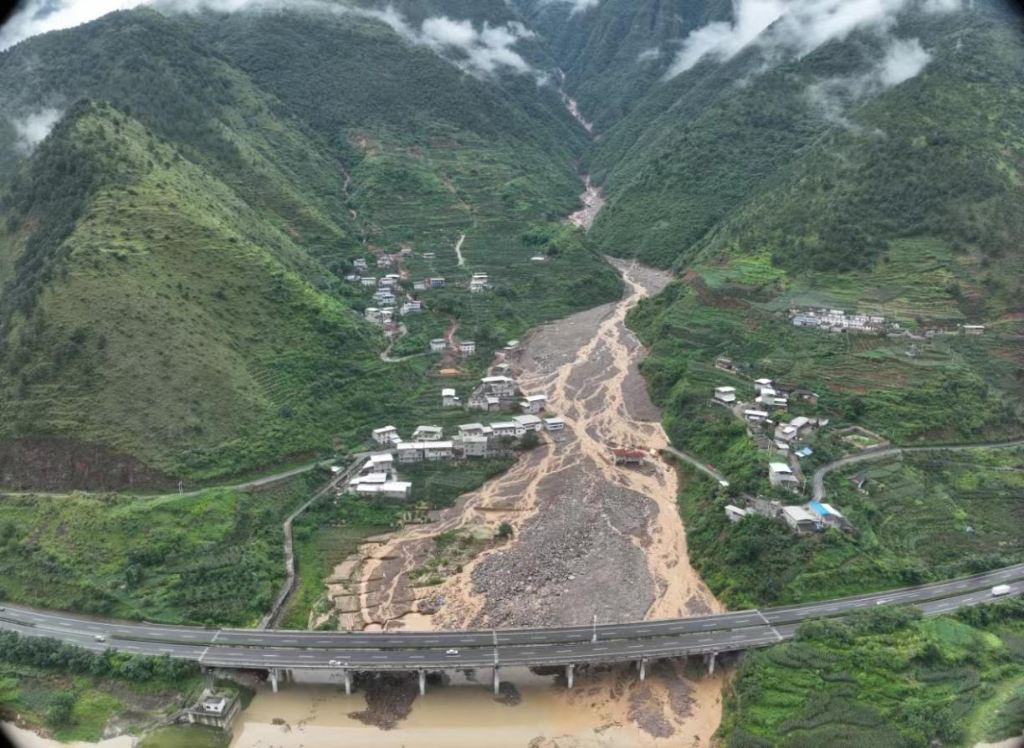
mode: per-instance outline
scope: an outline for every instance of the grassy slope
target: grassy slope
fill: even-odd
[[[412,263],[413,274],[443,272],[457,281],[483,269],[500,290],[468,301],[464,289],[438,294],[398,354],[442,331],[454,314],[481,350],[471,375],[496,347],[540,321],[615,297],[619,281],[576,236],[557,241],[566,251],[543,267],[527,258],[548,248],[523,239],[530,225],[548,222],[573,209],[579,189],[572,166],[584,143],[552,92],[538,101],[532,79],[479,83],[427,50],[408,46],[378,23],[304,16],[164,16],[145,10],[110,15],[95,24],[34,39],[0,56],[0,86],[17,111],[86,94],[122,107],[108,116],[103,140],[64,128],[61,143],[47,144],[26,164],[8,203],[7,234],[0,234],[0,258],[7,337],[4,437],[60,436],[119,450],[174,478],[203,479],[264,465],[287,456],[358,443],[380,419],[413,422],[437,417],[436,387],[427,374],[429,359],[388,366],[375,359],[383,344],[376,331],[349,315],[369,304],[369,294],[340,282],[354,258],[378,247],[396,251],[402,243],[440,251],[436,267]],[[88,177],[49,203],[41,198],[69,163]],[[467,268],[455,271],[453,244],[466,231]],[[122,112],[130,112],[135,122],[117,132]],[[52,437],[42,451],[59,449]]]
[[[902,621],[898,615],[875,611],[874,615],[849,624],[814,624],[806,626],[800,640],[750,654],[743,663],[726,699],[726,712],[720,734],[729,748],[791,748],[822,745],[873,748],[927,746],[936,740],[947,746],[970,746],[981,740],[998,740],[1020,735],[1024,673],[1024,629],[1020,602],[1000,604],[995,610],[969,611],[958,617],[944,617],[922,621]]]
[[[4,599],[44,607],[76,610],[118,617],[174,622],[252,625],[267,610],[284,578],[282,521],[290,512],[309,497],[311,477],[302,476],[271,487],[246,491],[212,489],[195,496],[134,499],[116,495],[6,496],[2,501],[0,564]]]

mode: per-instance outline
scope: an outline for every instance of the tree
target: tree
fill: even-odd
[[[497,532],[496,537],[500,539],[508,539],[512,537],[514,533],[514,529],[510,523],[506,521],[500,524]]]
[[[520,444],[523,449],[530,450],[535,448],[540,445],[540,439],[537,433],[531,430],[526,432],[521,439]]]

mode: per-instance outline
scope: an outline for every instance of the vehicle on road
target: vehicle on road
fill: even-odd
[[[993,587],[991,591],[992,596],[995,597],[1005,596],[1011,592],[1011,587],[1005,584],[1001,584]]]
[[[446,650],[445,655],[448,656],[456,656],[459,654],[459,650],[453,648],[451,649]]]
[[[103,635],[98,634],[94,636],[95,641],[100,642],[106,642],[106,637]]]

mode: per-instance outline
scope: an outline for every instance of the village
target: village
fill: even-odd
[[[736,387],[728,385],[715,386],[710,404],[728,409],[735,417],[744,421],[748,432],[759,449],[768,453],[766,477],[772,488],[785,493],[802,494],[807,484],[799,463],[815,453],[808,443],[811,438],[829,425],[829,419],[803,415],[789,416],[790,403],[818,404],[818,394],[808,388],[777,382],[766,376],[753,380],[755,396],[751,403],[738,400]],[[743,495],[744,507],[730,504],[725,507],[726,517],[736,523],[749,514],[757,514],[782,523],[800,535],[823,531],[834,527],[844,531],[855,530],[852,524],[835,506],[814,500],[803,504],[784,504],[781,500]],[[716,368],[736,376],[740,373],[728,357],[719,357],[715,363]],[[877,446],[886,444],[879,436]],[[873,442],[869,448],[878,448]]]
[[[842,309],[804,306],[789,308],[789,317],[794,327],[823,331],[836,334],[845,333],[876,335],[896,335],[908,337],[915,340],[929,339],[939,335],[959,334],[976,336],[984,334],[986,325],[976,324],[959,324],[954,328],[931,325],[914,330],[904,329],[900,323],[880,315],[857,313],[848,313]]]

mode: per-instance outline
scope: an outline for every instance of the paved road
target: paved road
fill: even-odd
[[[663,450],[687,462],[700,471],[718,481],[726,481],[725,476],[720,473],[715,469],[693,456],[679,450],[671,446],[665,446]]]
[[[1024,446],[1024,440],[1016,440],[1009,442],[1000,442],[976,444],[961,444],[944,446],[899,447],[889,448],[849,456],[828,464],[818,469],[813,476],[813,496],[815,501],[821,501],[825,498],[824,481],[825,476],[832,471],[849,465],[867,461],[871,461],[899,455],[904,453],[936,451],[966,451],[976,449],[994,449]]]
[[[304,668],[329,667],[332,661],[345,663],[349,668],[371,670],[494,666],[495,652],[503,665],[535,665],[617,661],[730,651],[766,646],[791,637],[802,621],[825,616],[839,616],[889,603],[918,603],[930,616],[990,600],[992,585],[1010,583],[1013,595],[1024,593],[1024,564],[955,580],[810,604],[681,619],[578,627],[525,629],[496,631],[360,633],[221,629],[107,621],[14,607],[0,611],[0,627],[27,635],[53,637],[95,650],[112,647],[129,652],[192,659],[204,665],[261,668]],[[458,649],[455,655],[446,654],[447,649]]]

